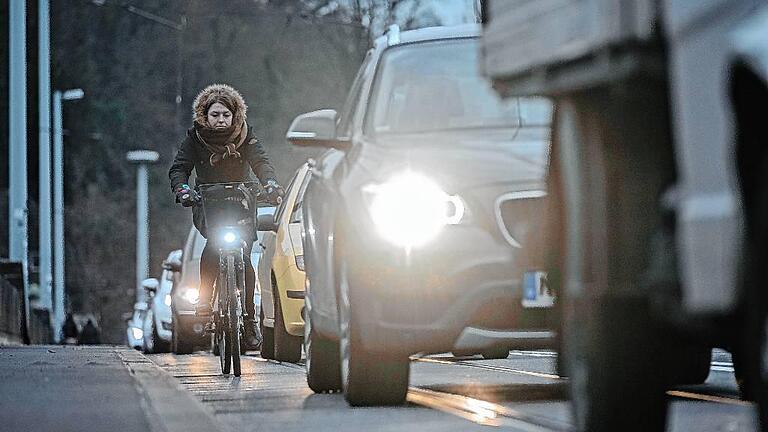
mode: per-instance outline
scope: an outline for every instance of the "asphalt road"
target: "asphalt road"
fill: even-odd
[[[543,351],[513,351],[506,360],[482,360],[478,358],[455,358],[448,355],[413,359],[408,402],[405,406],[378,408],[349,408],[341,394],[313,394],[306,384],[303,365],[268,361],[253,353],[244,358],[242,377],[221,376],[217,358],[205,352],[187,355],[158,354],[149,356],[155,363],[171,374],[208,407],[223,430],[242,431],[256,430],[291,431],[438,431],[442,432],[488,430],[494,427],[513,431],[571,431],[566,382],[555,374],[555,353]],[[754,405],[739,400],[730,357],[725,352],[714,352],[711,374],[705,384],[671,389],[668,393],[671,406],[667,431],[677,432],[700,431],[753,431],[758,429]],[[630,404],[632,395],[625,395]]]

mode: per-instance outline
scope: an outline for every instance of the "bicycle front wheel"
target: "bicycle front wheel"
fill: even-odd
[[[227,256],[227,281],[228,303],[228,311],[229,318],[228,320],[229,346],[231,350],[232,366],[234,375],[239,377],[241,375],[240,352],[240,317],[238,305],[239,299],[237,288],[237,275],[236,277],[237,268],[234,255]]]

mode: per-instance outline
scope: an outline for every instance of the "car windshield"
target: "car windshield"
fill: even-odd
[[[546,98],[515,98],[501,99],[492,88],[489,80],[480,75],[478,68],[478,42],[475,38],[421,43],[392,48],[383,55],[372,93],[372,105],[366,119],[366,134],[373,136],[383,134],[424,133],[466,129],[503,128],[516,128],[524,126],[549,126],[552,111],[551,104]]]

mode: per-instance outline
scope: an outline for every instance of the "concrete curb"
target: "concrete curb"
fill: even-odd
[[[176,379],[138,351],[127,348],[118,348],[116,352],[129,372],[134,377],[139,392],[142,396],[148,421],[153,432],[222,432],[221,428],[215,423],[213,414],[204,404],[182,386]]]

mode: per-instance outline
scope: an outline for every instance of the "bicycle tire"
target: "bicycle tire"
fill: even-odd
[[[219,276],[216,282],[216,292],[218,300],[218,308],[217,312],[218,318],[216,325],[217,342],[219,346],[219,355],[222,374],[229,375],[231,370],[232,354],[231,339],[229,338],[228,321],[228,307],[229,303],[228,298],[228,292],[225,263],[223,257],[220,257],[219,270]]]
[[[232,254],[227,257],[227,282],[228,304],[228,329],[233,372],[236,377],[241,376],[240,347],[240,316],[238,312],[238,305],[239,297],[237,293],[237,274],[236,276],[237,267],[235,264],[235,258]]]

